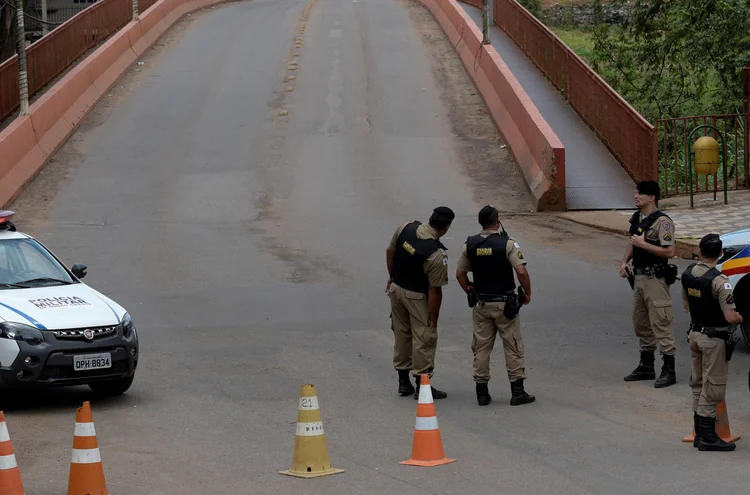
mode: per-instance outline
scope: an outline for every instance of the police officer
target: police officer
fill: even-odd
[[[477,301],[473,308],[473,331],[472,350],[474,355],[473,376],[476,386],[477,401],[480,406],[488,405],[492,400],[488,390],[490,359],[498,333],[503,342],[507,374],[510,381],[512,395],[510,404],[514,406],[534,402],[535,397],[524,392],[523,382],[526,378],[524,364],[524,347],[520,330],[520,317],[516,316],[521,304],[529,304],[531,295],[530,278],[525,266],[526,262],[518,244],[501,227],[498,210],[493,205],[488,205],[479,210],[478,219],[483,231],[466,239],[456,272],[458,282],[471,299],[475,293]],[[514,270],[524,291],[523,300],[519,301],[515,292]],[[467,275],[469,271],[473,272],[474,282],[470,282]]]
[[[635,332],[640,340],[640,363],[634,371],[624,378],[625,381],[650,380],[655,378],[654,355],[658,341],[663,359],[661,374],[654,384],[655,388],[662,388],[676,383],[675,362],[675,341],[672,327],[673,317],[672,303],[669,284],[676,280],[676,267],[667,263],[675,254],[675,226],[669,217],[658,209],[658,202],[660,195],[660,188],[657,182],[651,180],[639,182],[635,196],[635,203],[639,210],[630,219],[630,241],[620,266],[620,277],[631,279],[634,290],[633,320]],[[627,265],[632,257],[633,270]]]
[[[442,287],[448,284],[447,257],[446,248],[439,240],[448,230],[456,214],[449,208],[442,206],[434,209],[427,226],[418,221],[404,223],[396,230],[387,249],[386,257],[389,276],[386,289],[391,302],[391,318],[395,341],[393,364],[399,375],[399,394],[405,396],[413,393],[414,400],[419,398],[420,375],[425,374],[432,376],[438,335],[437,326],[442,299]],[[433,400],[447,397],[446,393],[432,387]],[[412,386],[409,376],[410,370],[415,377],[416,387]]]
[[[708,234],[699,242],[700,261],[689,266],[682,275],[682,296],[684,308],[690,312],[691,324],[688,340],[691,352],[691,372],[690,385],[692,390],[695,434],[694,445],[702,451],[730,451],[735,449],[735,444],[726,442],[717,435],[715,429],[716,405],[724,400],[728,375],[728,363],[736,343],[728,327],[743,322],[742,316],[736,311],[731,284],[727,276],[716,269],[717,260],[722,254],[722,242],[717,234]]]

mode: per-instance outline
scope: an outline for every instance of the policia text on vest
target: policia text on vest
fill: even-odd
[[[447,249],[439,240],[448,230],[455,216],[448,207],[437,207],[426,225],[418,221],[406,222],[397,228],[386,251],[386,259],[389,276],[386,291],[391,303],[391,325],[394,336],[394,347],[393,364],[399,375],[398,393],[403,396],[413,394],[414,400],[419,398],[420,375],[427,374],[431,377],[434,371],[438,335],[437,326],[442,299],[442,287],[448,283],[448,264]],[[445,398],[448,394],[432,387],[433,399]],[[415,385],[410,382],[410,372],[414,375]]]
[[[683,306],[690,314],[691,323],[688,332],[688,338],[691,354],[691,367],[690,386],[692,391],[695,438],[693,445],[701,450],[729,451],[735,448],[734,444],[725,442],[715,432],[717,405],[724,400],[728,375],[729,361],[740,336],[738,331],[731,326],[742,323],[742,316],[736,311],[731,283],[728,278],[715,267],[722,252],[722,242],[717,234],[708,234],[699,242],[700,262],[692,264],[684,271],[681,278]]]
[[[634,295],[632,316],[635,333],[639,340],[640,348],[640,363],[624,380],[628,381],[651,380],[655,379],[654,355],[658,343],[664,363],[659,377],[653,385],[657,388],[666,387],[676,383],[675,362],[676,347],[672,325],[673,321],[672,299],[670,293],[670,286],[677,280],[677,266],[667,263],[675,254],[675,233],[674,224],[668,216],[659,210],[657,206],[660,192],[659,185],[654,181],[643,181],[638,184],[635,196],[635,203],[639,210],[630,218],[630,241],[627,246],[620,268],[620,276],[629,279]],[[632,269],[628,264],[632,258]]]
[[[510,382],[511,394],[510,404],[514,406],[535,402],[535,397],[524,391],[525,370],[524,363],[524,348],[521,332],[519,312],[521,305],[530,303],[531,294],[530,278],[526,266],[526,261],[517,242],[508,236],[499,220],[499,212],[490,204],[480,210],[478,219],[483,231],[467,238],[458,262],[456,277],[460,285],[467,294],[472,312],[473,335],[471,348],[474,354],[474,378],[478,405],[487,405],[492,400],[487,387],[490,377],[490,358],[497,335],[502,339],[507,375]],[[519,277],[518,295],[514,290],[516,286],[514,275]],[[468,271],[473,273],[473,282],[468,279]]]

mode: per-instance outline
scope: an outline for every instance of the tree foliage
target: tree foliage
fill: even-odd
[[[7,4],[0,2],[0,63],[11,57],[16,52],[16,27],[15,10],[9,7]]]
[[[648,120],[709,113],[734,113],[743,110],[743,67],[750,65],[750,9],[747,0],[631,0],[631,13],[623,26],[599,25],[594,31],[594,47],[591,66]]]

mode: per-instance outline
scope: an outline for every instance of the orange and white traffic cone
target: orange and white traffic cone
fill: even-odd
[[[730,427],[727,409],[725,401],[722,401],[717,404],[716,411],[716,433],[721,439],[728,443],[734,443],[742,437],[738,435],[732,435]],[[692,434],[682,438],[682,441],[686,443],[692,443],[695,438],[695,428],[693,428]]]
[[[4,413],[0,411],[0,495],[24,495],[24,490],[19,470],[17,464],[5,419]]]
[[[411,458],[399,464],[427,467],[432,467],[453,462],[456,460],[446,458],[439,429],[433,397],[428,375],[421,375],[415,427]]]
[[[90,403],[87,401],[77,410],[68,487],[67,495],[108,495],[100,452],[96,435]]]

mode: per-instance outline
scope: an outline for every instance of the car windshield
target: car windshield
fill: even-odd
[[[41,244],[32,239],[8,239],[0,241],[0,290],[15,289],[68,284],[75,282],[65,269]]]

